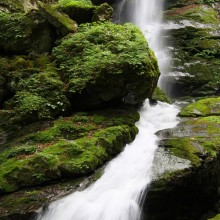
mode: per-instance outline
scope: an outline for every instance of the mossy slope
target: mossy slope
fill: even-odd
[[[22,135],[22,130],[19,131],[17,137],[11,136],[12,141],[2,146],[0,155],[1,171],[0,177],[1,193],[11,192],[25,186],[31,186],[41,184],[49,181],[67,177],[72,178],[89,174],[113,156],[121,151],[125,144],[131,142],[135,137],[137,130],[134,124],[138,119],[138,114],[133,111],[122,110],[107,110],[104,112],[97,112],[92,114],[84,113],[79,113],[67,118],[62,118],[52,122],[47,122],[39,131],[31,132],[27,135]],[[31,131],[31,125],[27,129]],[[36,123],[32,125],[36,128]]]

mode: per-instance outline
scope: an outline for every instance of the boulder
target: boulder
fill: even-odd
[[[132,24],[118,25],[109,22],[103,23],[86,24],[80,27],[78,33],[66,37],[62,39],[60,45],[54,48],[52,53],[59,70],[66,85],[66,92],[73,109],[91,109],[110,104],[115,104],[124,103],[134,105],[142,103],[147,97],[150,98],[156,86],[159,75],[158,65],[155,57],[152,52],[148,47],[145,38],[139,29]]]

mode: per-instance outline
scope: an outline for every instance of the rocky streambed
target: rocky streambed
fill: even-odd
[[[0,144],[0,161],[1,165],[0,176],[0,219],[32,219],[38,209],[49,202],[80,187],[81,181],[122,150],[123,146],[133,140],[137,132],[135,124],[139,117],[135,108],[147,97],[151,97],[156,85],[159,73],[154,55],[149,49],[140,31],[132,25],[118,26],[108,21],[100,24],[95,24],[91,22],[111,20],[112,8],[108,5],[95,2],[71,3],[66,1],[17,4],[13,1],[0,3],[0,86]],[[163,77],[166,84],[164,88],[170,97],[181,102],[180,123],[176,128],[164,130],[157,133],[160,138],[158,151],[155,156],[155,165],[153,182],[148,188],[143,210],[149,220],[169,219],[184,220],[210,219],[218,213],[219,187],[220,108],[219,89],[220,78],[219,5],[218,1],[205,1],[182,0],[167,2],[163,35],[167,40],[168,48],[172,58],[170,73]],[[158,88],[152,98],[161,100],[162,94]],[[99,172],[93,178],[98,178]],[[78,24],[85,24],[78,28]],[[39,36],[35,35],[37,29]]]

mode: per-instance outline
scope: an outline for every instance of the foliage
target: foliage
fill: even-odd
[[[11,91],[15,92],[15,96],[6,103],[7,109],[13,109],[15,113],[15,120],[25,123],[34,121],[39,120],[51,118],[64,114],[69,108],[69,102],[66,97],[63,90],[64,85],[60,79],[59,74],[55,71],[53,67],[49,65],[45,70],[39,73],[30,74],[23,73],[14,75],[10,83],[10,87]]]

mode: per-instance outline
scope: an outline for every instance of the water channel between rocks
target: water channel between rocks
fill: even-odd
[[[141,206],[146,187],[150,182],[153,177],[152,172],[152,166],[157,145],[158,139],[155,133],[159,130],[173,127],[177,125],[178,121],[176,116],[179,110],[176,106],[160,102],[154,106],[150,106],[147,99],[138,113],[140,113],[140,119],[137,125],[139,132],[134,141],[130,144],[126,145],[124,151],[120,154],[107,165],[101,178],[86,189],[82,191],[75,192],[61,199],[54,202],[43,212],[38,215],[38,220],[59,220],[63,219],[68,220],[135,220],[141,219]],[[162,75],[168,71],[167,67],[169,63],[169,56],[167,55],[165,46],[160,34],[162,23],[162,19],[163,1],[159,0],[137,0],[135,2],[123,0],[118,6],[117,15],[120,22],[131,21],[141,28],[147,39],[151,49],[155,52]],[[164,87],[163,82],[163,76],[159,81],[159,86]]]

